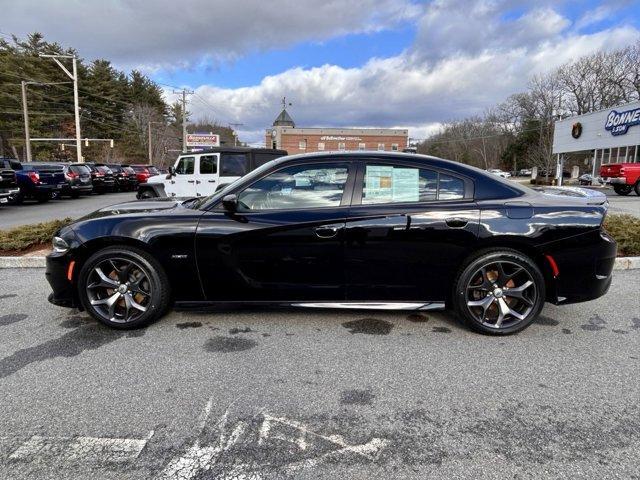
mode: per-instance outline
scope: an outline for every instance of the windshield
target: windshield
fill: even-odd
[[[223,197],[229,192],[236,188],[240,184],[246,182],[250,183],[252,181],[262,176],[264,172],[270,169],[274,163],[285,157],[281,157],[279,158],[268,162],[259,167],[248,174],[234,181],[227,185],[222,189],[209,196],[193,199],[183,202],[183,206],[195,209],[199,209],[206,205],[210,205],[216,202]]]

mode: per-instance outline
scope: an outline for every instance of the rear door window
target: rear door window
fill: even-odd
[[[200,174],[217,174],[217,156],[213,155],[204,155],[200,157]]]
[[[362,188],[362,204],[414,203],[441,200],[455,200],[464,198],[464,183],[462,179],[426,168],[422,168],[406,166],[395,166],[380,164],[366,164]]]
[[[248,154],[241,153],[243,154],[229,153],[222,153],[221,156],[221,169],[220,167],[221,176],[230,176],[228,177],[244,176],[249,170]]]

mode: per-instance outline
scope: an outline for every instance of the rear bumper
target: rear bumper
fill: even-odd
[[[605,184],[627,184],[627,180],[626,177],[603,177],[603,180]]]
[[[604,295],[608,292],[612,281],[614,264],[617,253],[617,243],[605,232],[596,232],[579,236],[563,244],[561,248],[552,248],[548,250],[558,265],[559,274],[555,279],[555,291],[554,298],[550,299],[553,303],[564,304],[582,302],[596,299]]]
[[[13,196],[18,194],[20,190],[16,187],[17,188],[0,188],[0,198],[5,198]]]
[[[59,306],[73,308],[73,307],[80,308],[80,303],[78,300],[74,285],[67,277],[69,265],[72,260],[69,255],[65,254],[52,253],[46,257],[46,265],[45,276],[53,291],[48,297],[48,301],[53,304]]]

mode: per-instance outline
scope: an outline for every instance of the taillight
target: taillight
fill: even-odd
[[[28,171],[27,174],[30,179],[32,182],[37,184],[40,183],[40,177],[38,172],[32,171]]]
[[[80,175],[76,173],[71,171],[69,171],[65,174],[67,178],[72,179],[76,178]]]

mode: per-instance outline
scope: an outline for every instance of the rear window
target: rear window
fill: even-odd
[[[159,172],[157,168],[153,166],[149,166],[148,169],[149,173],[153,174],[151,175],[155,175],[159,174]]]
[[[89,167],[85,165],[72,165],[68,168],[73,172],[79,174],[87,174],[91,171]]]
[[[247,154],[239,154],[223,153],[221,156],[221,166],[220,170],[222,176],[244,176],[249,171],[248,158]]]
[[[135,170],[133,168],[126,166],[128,167],[123,167],[123,171],[125,171],[125,172],[130,174],[135,173]]]
[[[142,166],[131,166],[131,167],[135,172],[140,173],[145,172],[146,170],[146,168]]]
[[[118,165],[114,165],[110,164],[106,166],[114,172],[121,172],[123,168]]]
[[[111,173],[110,169],[108,167],[104,166],[98,166],[97,168],[100,172],[105,173]]]

